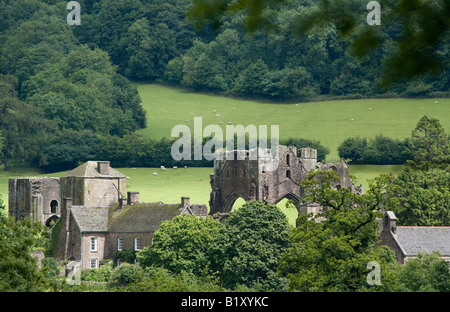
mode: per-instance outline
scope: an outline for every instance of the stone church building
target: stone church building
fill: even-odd
[[[52,243],[57,243],[57,260],[78,260],[83,268],[97,268],[104,259],[113,259],[118,251],[132,249],[137,251],[151,244],[153,235],[163,220],[168,220],[180,215],[195,215],[199,217],[206,217],[208,212],[206,205],[191,205],[188,197],[181,197],[181,202],[176,204],[150,203],[139,203],[139,192],[126,192],[126,176],[111,167],[108,161],[89,161],[58,178],[30,178],[10,179],[9,184],[9,214],[17,219],[30,218],[34,221],[52,226]]]

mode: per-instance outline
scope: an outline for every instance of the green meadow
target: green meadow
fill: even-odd
[[[233,99],[228,97],[191,92],[181,89],[153,84],[136,84],[147,113],[148,127],[139,131],[141,135],[157,139],[171,136],[172,127],[179,124],[187,124],[193,132],[193,117],[202,117],[203,127],[212,124],[222,125],[225,134],[225,125],[229,122],[235,125],[279,125],[280,139],[292,137],[300,137],[317,140],[330,149],[327,161],[338,161],[337,147],[345,139],[352,136],[373,137],[379,133],[394,138],[404,138],[410,136],[418,120],[425,114],[439,119],[445,130],[450,131],[450,99],[390,99],[356,100],[313,102],[293,104],[269,103],[252,100]],[[210,191],[209,176],[213,172],[213,168],[168,168],[166,172],[158,168],[116,168],[128,177],[127,182],[127,191],[140,191],[140,202],[179,203],[182,196],[190,196],[191,203],[208,204]],[[0,192],[5,203],[8,203],[8,178],[39,176],[61,176],[64,172],[46,174],[36,169],[18,166],[0,172]],[[398,173],[402,166],[390,165],[385,166],[365,165],[352,165],[349,173],[356,177],[356,184],[361,184],[367,189],[367,180],[375,177],[382,173]],[[277,204],[287,215],[293,225],[298,214],[294,209],[285,209],[285,200]],[[233,209],[238,208],[244,201],[238,198]]]
[[[327,161],[338,161],[337,147],[345,138],[357,136],[369,138],[379,134],[400,139],[410,136],[420,118],[425,115],[439,119],[446,132],[450,130],[450,99],[373,99],[311,102],[294,104],[270,103],[252,100],[241,100],[228,97],[192,92],[182,89],[153,84],[136,84],[143,102],[143,106],[148,113],[148,127],[139,131],[142,135],[152,138],[170,137],[173,126],[181,124],[188,125],[193,133],[194,117],[202,117],[203,127],[214,124],[221,125],[225,135],[225,126],[229,121],[234,125],[279,125],[279,131],[280,139],[295,137],[317,140],[330,149],[330,153],[327,157]]]

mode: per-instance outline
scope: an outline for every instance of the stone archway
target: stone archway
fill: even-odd
[[[60,218],[56,215],[53,215],[49,217],[45,222],[45,226],[49,227],[51,228],[59,219]]]
[[[275,201],[272,203],[276,205],[277,204],[284,199],[287,199],[292,201],[297,210],[298,214],[302,213],[301,212],[300,208],[302,204],[302,203],[299,196],[291,192],[289,192],[275,200]]]
[[[234,204],[238,198],[242,198],[245,202],[245,197],[239,193],[237,192],[233,192],[225,199],[223,207],[223,213],[230,213],[232,209]]]

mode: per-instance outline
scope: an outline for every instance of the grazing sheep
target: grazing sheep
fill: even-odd
[[[155,172],[152,174],[155,176],[159,175]]]

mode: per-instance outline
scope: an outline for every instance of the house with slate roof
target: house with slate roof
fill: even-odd
[[[198,217],[206,217],[208,213],[206,205],[191,205],[188,197],[181,197],[181,203],[165,204],[160,202],[150,203],[139,203],[139,192],[127,192],[126,185],[127,177],[110,166],[109,161],[88,161],[58,178],[32,178],[14,179],[10,181],[11,204],[9,208],[10,214],[18,219],[29,217],[33,220],[49,225],[51,220],[57,223],[52,226],[52,242],[57,248],[57,259],[62,260],[71,260],[79,262],[82,268],[97,268],[103,259],[113,259],[118,251],[132,249],[137,251],[151,244],[154,233],[163,221],[182,215],[194,215]]]
[[[389,246],[393,250],[398,261],[403,265],[407,259],[416,257],[421,252],[430,253],[435,252],[439,252],[444,260],[450,263],[450,226],[396,226],[397,219],[395,215],[392,211],[387,211],[384,216],[380,237],[380,244]]]

